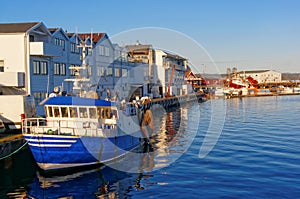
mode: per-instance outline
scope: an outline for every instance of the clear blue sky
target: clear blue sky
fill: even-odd
[[[69,32],[75,32],[77,26],[78,32],[106,32],[110,36],[135,28],[152,27],[159,27],[174,30],[185,35],[202,46],[207,51],[222,73],[226,72],[226,68],[236,67],[240,70],[272,69],[284,72],[300,72],[300,1],[296,0],[192,0],[173,1],[169,0],[161,1],[157,0],[147,1],[140,0],[116,1],[111,0],[73,1],[52,0],[52,1],[13,0],[1,2],[0,23],[43,21],[47,27],[61,27]],[[194,66],[201,72],[216,72],[215,68],[205,59],[190,58],[188,52],[182,56],[189,57]],[[131,38],[131,42],[140,39],[144,43],[153,41],[142,38]],[[177,41],[174,41],[176,45],[185,45]]]

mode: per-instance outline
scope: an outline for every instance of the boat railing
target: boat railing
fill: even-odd
[[[29,133],[33,134],[38,133],[47,134],[51,134],[62,135],[60,134],[69,135],[97,135],[101,134],[105,131],[106,136],[109,136],[110,132],[116,128],[116,124],[114,123],[102,123],[91,121],[78,121],[63,119],[55,119],[51,120],[43,118],[27,118],[22,120],[22,132],[25,133]]]

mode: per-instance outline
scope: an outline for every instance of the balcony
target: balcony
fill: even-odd
[[[57,46],[53,44],[49,43],[41,42],[30,42],[30,55],[37,56],[55,57],[57,57],[62,56],[63,50],[61,46]]]
[[[25,73],[23,72],[1,72],[0,75],[0,86],[11,87],[25,87]]]

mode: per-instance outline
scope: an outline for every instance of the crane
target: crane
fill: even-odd
[[[174,77],[175,67],[177,66],[173,65],[172,67],[172,71],[170,77],[169,84],[168,82],[168,87],[166,95],[166,97],[170,97],[171,96],[170,92],[170,88],[172,83],[173,75]]]

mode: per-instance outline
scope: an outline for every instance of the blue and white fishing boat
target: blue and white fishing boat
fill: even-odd
[[[141,134],[137,116],[137,108],[134,106],[128,106],[123,109],[115,103],[103,100],[65,96],[49,98],[44,104],[46,115],[46,119],[36,118],[28,118],[23,121],[23,134],[39,167],[44,170],[58,169],[104,163],[111,161],[124,155],[133,149],[140,145]]]
[[[23,134],[38,165],[41,169],[46,171],[99,164],[107,163],[123,156],[135,148],[137,148],[143,140],[138,116],[139,110],[136,104],[130,103],[121,103],[95,98],[88,98],[81,95],[73,96],[68,96],[58,95],[54,94],[43,102],[46,118],[25,118],[22,123],[22,128]],[[74,79],[74,84],[78,87],[78,83],[82,82],[81,86],[88,80],[84,77]],[[83,68],[87,68],[85,64],[83,60]]]

